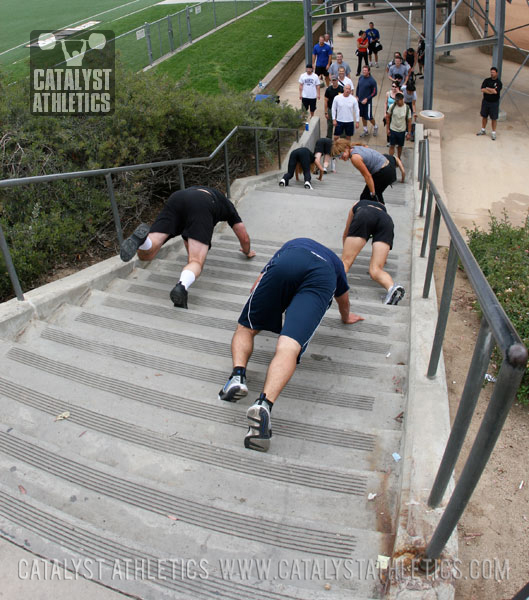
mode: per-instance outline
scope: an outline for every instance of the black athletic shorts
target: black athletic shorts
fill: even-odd
[[[394,224],[392,218],[384,211],[373,206],[366,206],[357,209],[348,231],[347,237],[360,237],[367,241],[372,237],[372,242],[385,242],[392,248],[394,236]]]
[[[190,238],[206,244],[211,248],[211,241],[215,224],[210,207],[216,203],[216,199],[208,192],[195,189],[185,189],[172,194],[152,225],[149,232],[168,233],[170,239],[179,235],[186,241]]]
[[[481,117],[485,118],[489,117],[492,120],[497,120],[499,113],[499,102],[490,102],[484,99],[483,98],[482,102],[480,114]]]
[[[316,66],[315,70],[315,74],[319,76],[319,75],[323,75],[324,77],[328,77],[329,75],[327,68],[324,66]]]
[[[316,108],[316,98],[306,98],[302,97],[302,103],[303,107],[307,110],[310,110],[310,112],[315,112]]]

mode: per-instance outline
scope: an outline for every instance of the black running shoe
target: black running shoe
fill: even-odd
[[[175,307],[179,307],[187,309],[188,308],[187,301],[188,297],[188,293],[183,284],[180,282],[175,285],[175,286],[170,293],[170,298],[173,303]]]
[[[142,222],[135,230],[132,235],[122,242],[120,249],[120,256],[123,262],[129,262],[135,255],[139,247],[143,244],[149,233],[149,226]]]
[[[270,439],[272,435],[270,411],[262,393],[252,406],[250,406],[247,412],[247,417],[249,424],[249,429],[244,440],[244,444],[246,448],[264,452],[268,452],[270,445]]]

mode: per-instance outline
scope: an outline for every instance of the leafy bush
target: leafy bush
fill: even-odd
[[[5,179],[119,166],[190,157],[208,156],[223,138],[237,125],[266,126],[296,128],[300,125],[300,111],[268,102],[254,102],[248,93],[228,94],[213,98],[180,89],[173,81],[154,73],[134,74],[118,66],[116,78],[116,110],[112,116],[34,116],[29,113],[29,83],[24,80],[8,86],[0,73],[0,124],[0,178]],[[115,232],[105,178],[100,176],[0,189],[0,219],[23,289],[36,285],[47,271],[92,247],[117,249]],[[124,230],[128,232],[147,210],[149,214],[173,191],[180,188],[178,168],[158,168],[113,175],[113,182]],[[240,133],[229,142],[230,178],[252,172],[254,166],[254,133]],[[213,161],[183,168],[186,187],[198,183],[225,189],[224,172],[224,155],[221,151]],[[0,301],[12,295],[11,285],[0,253]],[[260,153],[275,153],[275,137],[263,133],[260,137]]]
[[[490,214],[489,231],[483,231],[476,227],[467,231],[469,246],[493,290],[500,301],[507,315],[517,330],[524,344],[529,348],[529,214],[523,226],[516,227],[511,224],[505,212],[501,221]],[[518,400],[525,404],[529,404],[529,368],[525,374],[518,395]],[[501,358],[497,353],[495,361],[500,362]]]

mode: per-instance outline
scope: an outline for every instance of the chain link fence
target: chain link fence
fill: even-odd
[[[151,65],[161,58],[179,49],[230,21],[245,15],[252,10],[264,4],[270,0],[206,0],[203,2],[187,6],[183,9],[151,23],[147,23],[115,38],[115,47],[121,58],[122,62],[132,69],[137,71]]]

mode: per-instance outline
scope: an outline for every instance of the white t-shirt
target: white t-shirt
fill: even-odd
[[[313,99],[317,98],[317,90],[320,85],[320,81],[318,76],[313,73],[311,74],[303,73],[299,79],[299,83],[303,85],[302,94],[302,98]]]
[[[349,85],[351,86],[351,90],[353,93],[354,89],[354,85],[353,82],[349,77],[345,76],[343,80],[340,80],[338,77],[338,83],[344,87],[346,86],[344,85]]]
[[[335,98],[332,105],[332,118],[337,121],[346,123],[354,121],[358,122],[360,118],[358,101],[356,97],[351,94],[347,97],[342,94]]]

